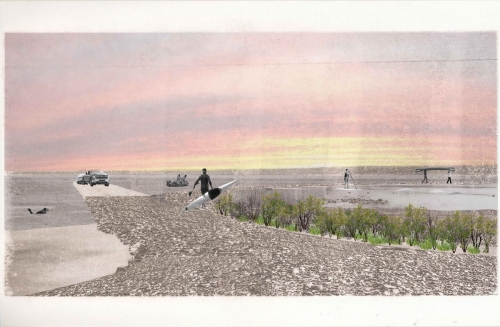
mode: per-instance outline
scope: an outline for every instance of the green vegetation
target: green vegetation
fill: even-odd
[[[264,219],[262,215],[258,215],[260,216],[254,221],[258,224],[264,225],[265,223]]]
[[[426,228],[426,217],[427,209],[423,208],[415,208],[411,203],[404,209],[403,228],[403,234],[406,238],[407,243],[412,246],[416,243],[420,242],[423,238]]]
[[[424,240],[426,241],[420,242],[419,241],[418,246],[422,249],[426,250],[435,249],[433,245],[433,242],[429,239]]]
[[[275,193],[262,197],[262,206],[261,210],[263,219],[265,225],[268,226],[273,222],[274,222],[275,227],[279,228],[281,224],[281,218],[285,213],[286,209],[286,202],[281,198],[281,194],[277,192],[273,192]]]
[[[489,253],[489,247],[491,243],[491,241],[495,239],[497,232],[497,220],[491,219],[486,219],[484,223],[483,237],[485,245],[484,253]]]
[[[310,224],[318,213],[322,210],[322,206],[324,205],[324,201],[315,197],[311,195],[306,198],[305,202],[301,200],[293,206],[293,214],[296,219],[296,225],[299,229],[299,231],[308,231]]]
[[[369,243],[374,245],[387,244],[388,242],[388,241],[385,237],[371,234],[368,237],[368,241]]]
[[[310,226],[309,231],[310,234],[317,235],[322,235],[321,229],[319,227],[315,226]]]
[[[447,243],[446,242],[442,242],[442,243],[437,245],[437,249],[440,251],[447,251],[451,250],[451,246]]]
[[[356,240],[360,238],[365,242],[372,244],[400,244],[404,241],[411,246],[415,245],[426,250],[455,251],[459,246],[464,252],[479,253],[481,244],[485,246],[484,252],[487,253],[497,234],[497,220],[464,213],[457,211],[450,216],[442,218],[433,217],[426,208],[417,208],[410,204],[404,209],[403,217],[384,215],[373,209],[365,209],[360,204],[355,208],[346,210],[339,207],[335,209],[323,208],[325,200],[310,196],[293,204],[287,203],[278,192],[265,195],[259,198],[256,192],[252,192],[242,201],[235,203],[231,194],[224,195],[216,204],[216,208],[221,215],[231,215],[241,221],[249,221],[267,226],[272,226],[290,231],[305,231],[314,235],[329,236],[336,235],[337,239],[347,237]]]
[[[473,254],[479,254],[480,252],[479,248],[477,248],[473,246],[472,247],[468,247],[467,252]]]
[[[232,194],[229,193],[223,194],[215,204],[216,209],[220,214],[225,216],[230,215],[232,215],[236,208],[236,204],[234,203]]]
[[[247,217],[243,215],[239,215],[241,216],[237,217],[238,220],[244,222],[249,220],[248,217]]]

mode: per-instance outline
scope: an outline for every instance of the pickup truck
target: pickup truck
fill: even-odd
[[[101,170],[88,170],[90,171],[85,171],[85,173],[79,173],[77,176],[77,184],[81,184],[85,185],[88,184],[91,186],[93,186],[97,184],[104,184],[105,186],[109,186],[109,175],[105,172]]]

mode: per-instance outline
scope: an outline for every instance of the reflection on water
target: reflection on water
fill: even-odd
[[[231,190],[235,201],[244,201],[250,194],[255,192],[259,197],[276,192],[280,193],[283,199],[289,203],[293,204],[311,195],[325,200],[327,207],[334,207],[353,208],[359,204],[367,208],[403,208],[410,203],[418,207],[422,206],[432,210],[442,210],[446,211],[457,210],[497,210],[498,205],[497,198],[497,189],[492,187],[477,188],[473,187],[456,187],[444,189],[438,189],[424,186],[401,189],[401,186],[361,186],[362,188],[347,190],[336,186],[284,187],[249,190]]]

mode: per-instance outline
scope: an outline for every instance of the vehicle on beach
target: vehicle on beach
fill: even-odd
[[[104,184],[105,186],[109,186],[109,175],[105,172],[101,170],[88,170],[90,171],[86,171],[83,173],[78,173],[77,178],[77,184],[81,184],[84,185],[88,184],[92,186],[99,184]]]
[[[167,181],[167,186],[172,187],[179,187],[188,186],[189,184],[189,183],[186,179],[185,181],[181,180],[182,181],[170,180],[172,181]]]

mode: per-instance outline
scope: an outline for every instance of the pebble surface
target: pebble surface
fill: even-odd
[[[216,213],[213,203],[209,203],[205,210],[181,211],[197,194],[189,198],[186,191],[155,196],[133,197],[90,197],[85,200],[97,222],[99,231],[116,235],[124,244],[132,245],[141,242],[147,250],[125,267],[118,268],[114,274],[85,282],[35,294],[35,296],[209,296],[218,295],[251,296],[364,295],[482,295],[496,294],[497,282],[497,258],[488,256],[458,255],[428,251],[385,247],[293,232],[236,220]]]

